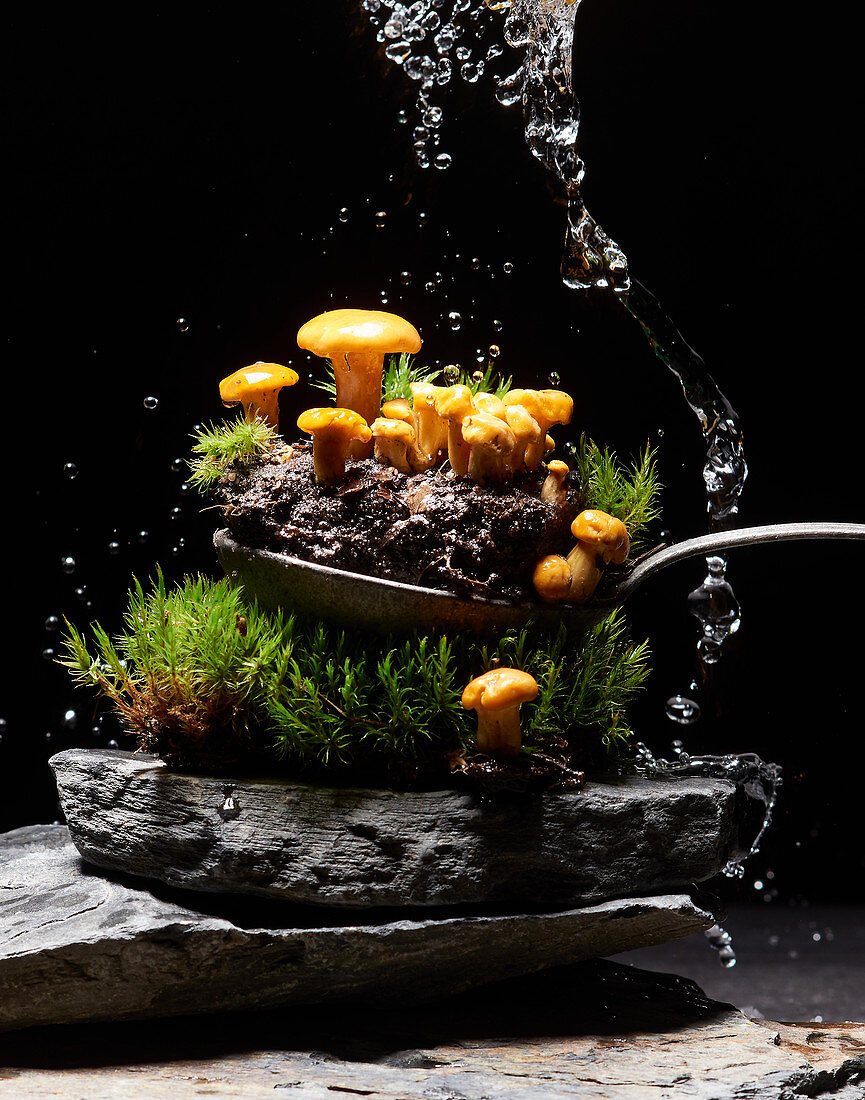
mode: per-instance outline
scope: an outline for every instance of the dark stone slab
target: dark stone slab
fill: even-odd
[[[196,1100],[202,1097],[302,1097],[306,1100],[335,1100],[340,1096],[365,1096],[377,1100],[639,1100],[792,1100],[803,1096],[861,1100],[865,1078],[865,1027],[861,1024],[784,1024],[750,1020],[727,1004],[709,999],[692,981],[596,959],[502,981],[439,1001],[410,1007],[380,1003],[371,1011],[334,1004],[211,1017],[43,1028],[0,1035],[0,1098],[47,1100]]]
[[[330,912],[250,899],[224,899],[186,894],[163,886],[151,891],[140,879],[100,874],[82,863],[63,826],[33,826],[0,836],[0,1030],[74,1021],[118,1020],[351,1000],[411,1003],[453,994],[505,976],[532,973],[548,967],[682,937],[710,926],[714,918],[681,895],[617,900],[566,911],[408,919],[395,913],[382,920],[367,913]]]
[[[231,784],[231,803],[226,803],[226,783],[218,778],[172,772],[157,758],[118,751],[71,749],[51,759],[70,833],[83,858],[98,866],[153,878],[187,889],[251,894],[317,905],[359,907],[495,903],[511,905],[567,906],[600,899],[674,891],[714,876],[739,849],[740,797],[729,781],[690,777],[670,780],[627,779],[588,783],[583,791],[490,801],[457,791],[405,792],[326,788],[273,779],[239,780]]]

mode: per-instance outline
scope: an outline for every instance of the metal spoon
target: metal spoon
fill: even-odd
[[[826,539],[865,540],[865,524],[813,522],[757,526],[710,534],[686,540],[649,553],[600,598],[583,605],[547,604],[531,600],[478,599],[335,569],[274,552],[251,549],[234,542],[226,529],[215,532],[214,545],[225,573],[241,582],[248,594],[268,608],[281,607],[360,629],[397,633],[420,629],[470,630],[477,633],[500,632],[524,626],[530,619],[538,624],[553,627],[562,622],[569,627],[585,628],[599,621],[623,604],[648,577],[688,557],[716,554],[729,549],[784,541]]]

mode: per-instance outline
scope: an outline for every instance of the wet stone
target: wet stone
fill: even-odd
[[[401,911],[375,916],[367,913],[319,910],[259,900],[215,897],[153,886],[137,878],[99,873],[82,862],[64,826],[30,826],[0,837],[0,1031],[54,1023],[133,1019],[351,1001],[410,1003],[454,995],[496,980],[687,936],[711,925],[713,918],[682,894],[629,899],[549,912],[422,917]]]
[[[63,810],[79,853],[91,864],[201,891],[227,891],[320,906],[360,908],[500,905],[565,906],[611,898],[677,891],[716,875],[730,859],[747,851],[761,806],[750,807],[748,796],[727,780],[706,778],[589,780],[582,790],[540,794],[491,796],[456,790],[404,791],[321,787],[285,780],[206,776],[172,771],[155,757],[107,749],[68,749],[51,758]]]

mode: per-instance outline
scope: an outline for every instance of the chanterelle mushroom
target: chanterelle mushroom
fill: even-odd
[[[468,387],[459,384],[441,389],[435,399],[435,406],[439,414],[448,423],[448,456],[451,467],[457,476],[467,476],[470,449],[462,437],[462,424],[464,419],[475,411],[472,392]]]
[[[620,564],[625,561],[630,550],[630,538],[623,522],[606,513],[596,509],[583,510],[571,524],[571,532],[579,541],[590,545],[606,564]]]
[[[448,424],[439,413],[436,407],[436,398],[444,388],[428,383],[410,383],[416,427],[418,448],[430,459],[430,464],[434,464],[437,460],[439,452],[447,449],[448,431]]]
[[[411,424],[397,419],[384,417],[375,419],[370,427],[374,441],[374,455],[378,461],[388,465],[407,475],[413,472],[409,453],[414,451],[415,433]]]
[[[546,502],[558,506],[565,504],[567,492],[565,483],[569,473],[569,468],[565,462],[561,460],[553,459],[547,465],[547,475],[541,490],[541,498]]]
[[[332,361],[336,386],[336,406],[355,410],[370,424],[376,419],[380,409],[383,364],[385,353],[418,353],[422,342],[417,330],[408,322],[394,314],[373,310],[343,308],[323,313],[304,324],[298,332],[297,340],[300,347],[322,357],[329,357]],[[354,441],[349,454],[354,458],[370,457],[372,444]]]
[[[470,448],[467,471],[470,478],[478,483],[501,482],[509,479],[512,473],[509,460],[514,448],[515,440],[514,434],[504,421],[489,413],[477,412],[465,418],[462,424],[462,439]]]
[[[521,745],[519,710],[521,703],[533,700],[538,694],[538,684],[531,675],[518,669],[502,667],[484,673],[471,681],[464,690],[461,701],[464,708],[476,710],[478,717],[477,743],[479,751],[494,756],[511,756],[519,752]]]
[[[300,430],[313,435],[313,458],[316,483],[329,484],[345,477],[345,464],[350,444],[354,441],[369,442],[373,435],[365,420],[353,410],[341,408],[312,408],[301,414],[296,423]]]
[[[537,469],[542,461],[546,447],[546,433],[552,424],[569,424],[573,411],[573,399],[564,391],[549,389],[539,391],[528,389],[512,389],[503,398],[505,405],[522,405],[539,425],[542,435],[540,442],[531,442],[527,445],[525,453],[525,465],[527,469]]]
[[[290,368],[279,364],[258,362],[235,372],[221,381],[219,387],[220,399],[228,407],[241,403],[247,421],[251,421],[258,417],[265,420],[272,428],[277,429],[279,416],[278,397],[282,388],[293,385],[298,381],[298,374]]]

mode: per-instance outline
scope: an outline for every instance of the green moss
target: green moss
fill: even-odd
[[[448,753],[472,748],[476,717],[461,707],[460,696],[467,681],[499,662],[526,669],[539,681],[538,699],[522,708],[523,738],[528,752],[567,739],[582,760],[595,761],[618,754],[632,735],[624,712],[648,675],[646,646],[631,644],[622,617],[616,614],[585,634],[544,634],[531,627],[506,635],[493,646],[464,635],[453,638],[415,634],[405,639],[379,638],[260,609],[225,579],[188,578],[169,591],[160,572],[147,593],[135,582],[121,634],[112,639],[95,623],[90,643],[68,622],[62,661],[78,684],[89,686],[108,698],[141,746],[175,763],[215,770],[256,751],[280,760],[296,774],[334,777],[371,774],[400,783],[443,771]]]
[[[195,441],[192,449],[197,458],[189,462],[191,473],[190,482],[202,492],[212,489],[232,466],[248,465],[261,460],[278,443],[278,434],[264,419],[256,418],[249,423],[241,413],[240,417],[215,426],[211,424],[192,436]]]
[[[485,372],[476,372],[478,377],[458,367],[449,371],[437,370],[428,371],[419,365],[410,353],[386,356],[382,379],[382,404],[387,401],[397,399],[412,401],[411,383],[424,383],[452,385],[459,384],[468,386],[473,393],[491,392],[502,398],[512,386],[512,379],[499,377],[489,364]],[[328,376],[325,380],[315,381],[311,384],[326,393],[332,400],[336,400],[336,388],[331,360],[326,360]]]
[[[647,446],[631,463],[622,463],[612,451],[600,448],[583,434],[573,453],[573,461],[585,507],[601,510],[623,521],[630,535],[632,553],[643,548],[648,527],[661,517],[660,502],[661,485],[657,473],[656,450]]]

